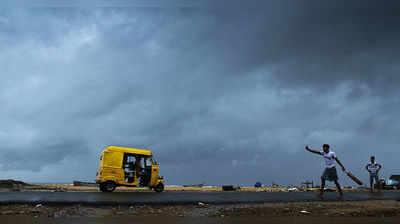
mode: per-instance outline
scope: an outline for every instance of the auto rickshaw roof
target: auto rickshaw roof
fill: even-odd
[[[134,154],[150,156],[152,155],[152,151],[144,149],[131,148],[115,146],[109,146],[103,151],[116,151],[130,153]]]

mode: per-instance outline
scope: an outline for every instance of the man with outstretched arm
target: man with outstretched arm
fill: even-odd
[[[322,150],[320,151],[315,150],[311,149],[307,146],[304,148],[308,151],[315,154],[321,155],[324,157],[325,161],[325,169],[321,177],[321,187],[319,196],[323,199],[324,190],[326,182],[327,181],[333,181],[335,184],[337,188],[339,193],[338,197],[340,200],[343,196],[343,192],[338,181],[338,177],[336,167],[336,162],[340,165],[344,173],[346,170],[343,165],[337,157],[335,152],[329,150],[330,146],[328,144],[324,144]]]
[[[370,176],[370,191],[373,192],[374,192],[374,179],[377,186],[378,190],[380,190],[379,173],[379,172],[382,167],[380,164],[376,163],[375,158],[376,157],[372,156],[370,158],[370,163],[367,164],[365,168],[369,172]]]

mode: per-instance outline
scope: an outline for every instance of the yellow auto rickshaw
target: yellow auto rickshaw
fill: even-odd
[[[103,192],[113,192],[118,186],[137,187],[148,187],[155,190],[157,192],[162,192],[164,189],[164,184],[163,177],[159,175],[159,166],[153,158],[151,150],[137,149],[113,146],[109,146],[101,152],[100,162],[96,177],[96,181],[99,185],[100,190]]]

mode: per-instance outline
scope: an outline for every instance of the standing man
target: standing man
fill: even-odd
[[[376,157],[372,156],[370,158],[370,163],[367,164],[365,168],[369,172],[370,176],[370,189],[371,193],[374,192],[374,179],[377,186],[378,190],[380,189],[379,174],[379,172],[382,167],[380,164],[376,163],[375,158]]]
[[[325,160],[325,169],[321,177],[321,187],[319,196],[323,199],[324,190],[326,182],[327,181],[333,181],[335,184],[337,188],[339,193],[338,197],[340,200],[343,196],[343,192],[338,181],[338,177],[336,167],[336,162],[340,165],[344,173],[346,170],[333,151],[330,151],[330,147],[328,144],[324,144],[321,151],[313,150],[306,146],[305,149],[310,152],[316,154],[323,156]]]

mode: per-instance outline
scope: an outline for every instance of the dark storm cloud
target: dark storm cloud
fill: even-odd
[[[283,60],[292,62],[280,71],[285,74],[290,73],[295,73],[295,77],[286,75],[289,79],[283,80],[289,84],[304,86],[308,83],[314,86],[319,84],[324,87],[339,84],[344,81],[354,81],[356,85],[365,84],[374,89],[384,91],[394,88],[399,80],[397,75],[398,69],[397,63],[399,55],[397,50],[399,46],[398,40],[400,33],[397,28],[400,15],[396,12],[399,8],[399,4],[382,4],[367,1],[362,4],[342,3],[337,2],[322,6],[313,6],[300,15],[298,21],[293,24],[298,29],[291,29],[287,44],[289,51]],[[289,38],[294,36],[297,38]]]
[[[0,167],[4,176],[23,178],[32,181],[70,181],[74,179],[92,180],[96,171],[99,151],[107,145],[122,145],[152,148],[160,161],[163,173],[171,184],[196,182],[248,184],[258,180],[265,182],[298,183],[305,179],[317,179],[321,160],[303,152],[304,144],[310,144],[315,147],[328,142],[353,172],[359,175],[363,173],[362,167],[370,154],[375,154],[385,166],[385,174],[398,171],[396,158],[400,126],[396,117],[399,111],[397,66],[399,30],[398,5],[391,2],[351,1],[320,2],[316,1],[261,1],[256,4],[231,1],[229,5],[205,1],[199,5],[147,6],[81,8],[69,7],[39,7],[4,10],[0,15],[0,65],[3,69],[0,96],[1,130]]]

